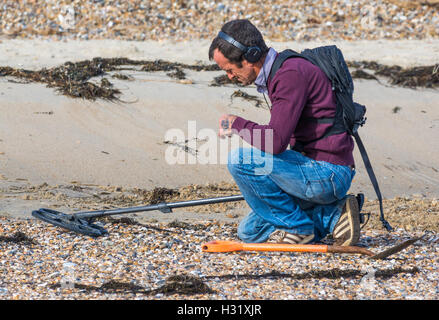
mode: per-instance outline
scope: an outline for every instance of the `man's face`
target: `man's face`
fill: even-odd
[[[254,64],[250,63],[244,59],[242,62],[242,67],[240,68],[235,64],[231,62],[217,49],[215,49],[213,57],[214,60],[220,68],[226,72],[228,77],[230,80],[235,79],[244,85],[248,85],[252,83],[257,79],[257,75],[254,69]]]

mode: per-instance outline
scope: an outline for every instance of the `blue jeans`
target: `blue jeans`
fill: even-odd
[[[238,237],[245,242],[265,242],[273,231],[280,229],[291,233],[305,235],[314,234],[314,242],[321,240],[328,234],[332,232],[339,218],[346,199],[346,194],[350,187],[355,171],[348,166],[336,165],[322,161],[316,161],[292,150],[287,150],[280,154],[273,155],[254,148],[238,148],[230,152],[228,160],[228,168],[248,204],[252,211],[241,221],[238,227]]]

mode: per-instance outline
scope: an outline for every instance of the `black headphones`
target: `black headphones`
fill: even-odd
[[[221,31],[220,31],[218,35],[220,38],[228,42],[239,49],[244,52],[243,56],[248,62],[253,63],[259,61],[262,55],[262,51],[259,47],[255,46],[249,47],[245,46],[230,36],[225,33]]]

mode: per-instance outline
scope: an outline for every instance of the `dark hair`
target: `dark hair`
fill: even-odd
[[[235,40],[248,47],[252,46],[256,46],[260,48],[262,52],[262,56],[265,56],[269,49],[266,44],[260,31],[247,19],[239,19],[230,21],[223,25],[221,31],[235,39]],[[244,59],[243,54],[245,53],[225,40],[217,36],[212,42],[209,49],[209,60],[213,59],[214,50],[218,48],[218,49],[226,58],[239,67],[242,67],[241,63]]]

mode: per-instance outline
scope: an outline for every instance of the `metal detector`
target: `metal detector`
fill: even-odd
[[[95,218],[106,216],[138,212],[159,210],[164,213],[168,213],[172,212],[172,209],[179,208],[229,202],[245,200],[242,195],[234,195],[230,196],[185,201],[170,203],[165,202],[153,205],[125,208],[80,212],[69,214],[64,213],[50,209],[42,208],[41,209],[32,211],[32,216],[46,222],[74,232],[79,233],[93,237],[98,237],[109,233],[106,229],[96,224],[92,223]]]
[[[125,208],[80,212],[72,214],[66,214],[55,210],[43,208],[32,211],[32,216],[46,222],[74,232],[94,237],[98,237],[108,234],[107,230],[101,226],[93,223],[94,219],[99,217],[129,213],[158,210],[164,213],[171,213],[172,209],[179,208],[212,204],[245,200],[242,195],[229,196],[185,201],[170,203],[165,202],[157,204],[144,206]],[[406,248],[422,238],[424,236],[408,240],[379,253],[374,253],[364,248],[356,247],[348,247],[321,245],[301,245],[267,244],[248,244],[226,241],[213,241],[202,245],[202,251],[207,252],[224,252],[245,250],[268,251],[288,251],[311,252],[346,253],[358,253],[366,255],[371,259],[384,259]]]

